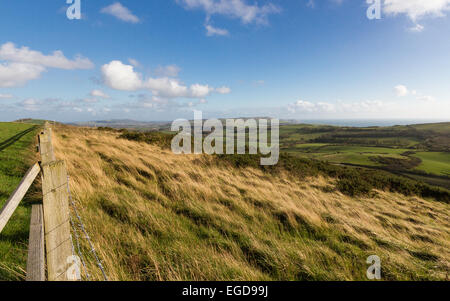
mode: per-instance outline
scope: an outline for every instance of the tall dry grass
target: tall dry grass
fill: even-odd
[[[333,179],[319,178],[299,180],[286,173],[276,177],[251,168],[241,169],[211,164],[211,156],[175,155],[158,147],[116,138],[117,134],[82,128],[59,126],[54,131],[56,157],[66,160],[71,180],[72,193],[97,251],[102,259],[108,275],[113,280],[364,280],[367,268],[366,259],[369,255],[379,255],[382,261],[382,275],[384,280],[447,279],[449,270],[450,244],[449,205],[419,198],[377,191],[371,197],[352,198],[335,191]],[[101,280],[101,275],[92,258],[88,256],[88,268],[94,279]]]

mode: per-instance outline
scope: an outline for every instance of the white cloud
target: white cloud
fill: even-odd
[[[147,89],[152,92],[153,96],[165,98],[204,98],[214,92],[229,92],[226,87],[216,89],[207,85],[195,84],[188,87],[177,79],[168,77],[151,78],[143,79],[141,74],[135,72],[133,66],[124,64],[120,61],[112,61],[110,63],[103,65],[101,69],[104,83],[109,87],[113,89],[125,91],[134,91]]]
[[[30,80],[38,79],[42,73],[47,69],[41,66],[28,64],[18,63],[0,63],[0,87],[4,88],[21,86]]]
[[[418,100],[426,102],[435,102],[435,98],[433,96],[423,95],[425,96],[421,96],[417,97]]]
[[[45,67],[63,69],[69,70],[78,69],[90,69],[94,67],[93,63],[89,59],[78,56],[73,60],[70,60],[65,57],[62,51],[55,51],[50,55],[45,55],[38,51],[31,50],[27,47],[17,48],[12,42],[7,42],[0,47],[0,60],[4,60],[12,62],[34,65]]]
[[[423,26],[419,24],[415,24],[415,26],[414,26],[410,28],[409,27],[410,31],[415,32],[422,32],[424,30],[424,26]]]
[[[94,97],[98,97],[106,99],[110,98],[111,97],[102,91],[100,90],[92,90],[90,93],[91,96]]]
[[[141,66],[140,62],[135,59],[131,58],[129,58],[128,61],[130,64],[136,68],[142,67]]]
[[[125,7],[119,2],[115,2],[114,4],[108,6],[101,9],[101,13],[108,14],[113,16],[125,22],[134,23],[139,23],[140,19],[132,13],[129,9]]]
[[[417,90],[412,90],[410,91],[406,86],[402,85],[397,85],[399,86],[394,87],[394,91],[398,98],[399,97],[404,97],[410,95],[414,96],[416,99],[417,100],[423,102],[435,102],[435,98],[433,96],[427,95],[423,95],[423,94],[416,91]]]
[[[105,84],[110,87],[117,90],[128,91],[135,91],[143,87],[142,80],[140,74],[135,72],[133,66],[124,64],[120,61],[111,61],[110,63],[102,66],[101,70]]]
[[[207,31],[207,36],[213,36],[217,35],[218,36],[228,36],[229,34],[228,30],[214,27],[212,25],[208,24],[206,24],[205,27]]]
[[[82,102],[87,103],[97,103],[98,101],[98,99],[97,98],[89,97],[91,98],[87,97],[89,98],[85,98],[81,100]]]
[[[323,102],[314,103],[307,101],[302,100],[298,100],[296,103],[292,104],[288,107],[291,112],[331,112],[335,111],[336,108],[334,104]]]
[[[158,76],[165,77],[177,77],[179,73],[182,70],[176,65],[170,65],[166,66],[160,66],[155,70],[155,74]]]
[[[214,91],[214,88],[210,87],[207,85],[193,84],[195,85],[191,85],[190,88],[191,96],[194,98],[203,98],[207,96],[212,92]]]
[[[404,14],[408,16],[411,20],[415,21],[426,16],[430,16],[439,17],[444,16],[446,11],[450,10],[450,0],[384,0],[383,8],[385,13],[393,15]]]
[[[231,93],[231,89],[228,87],[224,86],[222,87],[216,88],[216,90],[215,91],[220,94],[227,94]]]
[[[295,103],[290,105],[289,107],[290,111],[294,112],[298,111],[307,112],[311,112],[315,110],[315,104],[312,103],[307,101],[299,100]]]
[[[394,91],[398,98],[399,97],[403,97],[408,95],[409,93],[409,92],[406,86],[402,85],[398,85],[394,87]]]
[[[41,106],[42,102],[32,98],[28,98],[20,102],[20,104],[21,108],[27,111],[37,111],[41,110],[40,104]]]
[[[226,29],[215,27],[209,23],[212,15],[224,15],[233,18],[240,19],[243,24],[249,24],[253,23],[260,24],[267,24],[268,15],[281,12],[281,8],[278,6],[271,3],[267,3],[263,5],[259,5],[256,1],[254,4],[248,4],[246,0],[175,0],[187,9],[199,9],[205,11],[206,17],[205,27],[207,36],[228,36],[230,32]]]
[[[441,17],[445,16],[445,13],[450,10],[450,0],[384,0],[383,5],[383,9],[386,14],[395,16],[403,14],[409,17],[415,24],[413,27],[409,28],[410,31],[415,32],[421,32],[424,30],[424,26],[416,22],[421,19],[425,17]]]
[[[150,78],[145,82],[143,84],[142,88],[146,88],[152,91],[154,95],[170,98],[183,97],[188,97],[189,93],[188,88],[180,83],[177,79],[173,79],[166,77],[161,78]]]
[[[14,97],[13,95],[9,94],[0,94],[0,99],[10,99]]]
[[[0,47],[0,59],[6,62],[0,62],[0,87],[14,87],[24,85],[26,82],[40,78],[41,74],[47,70],[47,68],[53,68],[69,70],[78,69],[89,69],[95,67],[89,59],[78,56],[73,60],[67,59],[61,51],[55,51],[50,55],[45,55],[38,51],[32,50],[26,47],[17,48],[12,42],[7,42]]]
[[[335,104],[334,103],[320,102],[315,103],[303,100],[299,100],[292,104],[288,105],[288,110],[292,113],[302,113],[331,114],[344,114],[367,113],[373,113],[378,112],[387,107],[389,105],[381,101],[369,101],[371,100],[356,102],[342,102],[340,101]]]
[[[182,3],[187,9],[200,9],[205,11],[209,17],[215,14],[227,16],[240,19],[244,24],[255,23],[267,23],[267,17],[271,14],[278,13],[282,10],[277,6],[271,3],[268,3],[260,6],[258,3],[248,4],[246,0],[177,0],[178,3]]]

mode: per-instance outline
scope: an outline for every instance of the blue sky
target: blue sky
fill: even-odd
[[[381,20],[369,20],[366,14],[369,4],[364,0],[178,0],[127,1],[80,0],[82,19],[69,20],[65,14],[69,4],[64,0],[0,0],[0,120],[7,121],[27,117],[71,121],[126,118],[141,120],[168,120],[193,117],[192,109],[202,110],[205,117],[271,116],[283,118],[307,119],[376,118],[435,119],[450,120],[450,35],[449,0],[381,0]]]

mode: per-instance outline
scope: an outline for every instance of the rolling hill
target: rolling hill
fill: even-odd
[[[177,156],[159,145],[121,139],[119,132],[57,125],[54,131],[56,157],[66,160],[71,180],[71,187],[74,199],[110,278],[114,280],[366,280],[366,257],[376,254],[381,257],[383,280],[445,280],[450,268],[450,243],[449,204],[431,198],[370,187],[364,193],[345,193],[354,182],[323,174],[312,176],[300,176],[287,163],[275,170],[266,170],[213,156],[199,155]],[[89,271],[95,279],[102,278],[92,258],[87,258]]]

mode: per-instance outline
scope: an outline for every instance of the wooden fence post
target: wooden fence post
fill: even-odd
[[[42,166],[43,180],[42,184],[43,190],[43,198],[46,248],[48,275],[48,280],[53,281],[68,280],[66,274],[68,262],[67,261],[72,255],[72,242],[70,232],[67,181],[67,175],[65,161],[55,161]]]
[[[72,255],[72,243],[70,229],[67,181],[67,175],[66,166],[64,161],[56,161],[53,150],[51,134],[51,130],[46,122],[44,131],[39,136],[39,147],[42,161],[41,165],[42,173],[43,205],[46,254],[48,275],[48,281],[61,281],[68,280],[67,270],[72,261],[70,261]]]
[[[44,226],[43,207],[40,203],[32,206],[31,220],[30,224],[29,245],[28,251],[27,268],[27,272],[26,281],[45,281],[45,258],[44,235]]]
[[[55,157],[53,150],[52,141],[52,133],[50,128],[49,128],[47,122],[44,129],[44,131],[38,136],[39,140],[39,149],[42,163],[45,164],[56,160]]]

